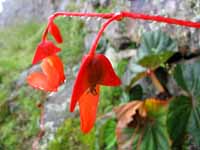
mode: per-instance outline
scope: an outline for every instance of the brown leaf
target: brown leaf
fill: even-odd
[[[133,125],[137,126],[137,123],[139,123],[142,121],[138,121],[138,117],[140,119],[144,119],[146,116],[147,115],[146,110],[144,106],[144,102],[142,101],[134,101],[123,105],[113,109],[117,117],[118,122],[116,128],[116,133],[118,145],[118,149],[124,149],[125,144],[126,146],[130,144],[127,144],[127,139],[126,135],[122,135],[122,130],[127,127],[128,127],[130,123],[133,123]],[[131,143],[130,141],[129,143]]]
[[[141,133],[137,142],[137,149],[139,149],[140,145],[141,144],[144,132],[143,132],[146,127],[145,124],[153,119],[148,117],[148,112],[157,111],[160,107],[164,107],[167,106],[168,102],[169,101],[152,98],[149,98],[144,101],[133,101],[115,108],[114,109],[115,114],[117,119],[116,134],[118,146],[118,150],[128,150],[132,148],[133,141],[135,140],[136,136],[138,133],[139,132]],[[124,135],[123,130],[128,127],[129,128],[134,128],[131,138],[130,135],[125,134]]]

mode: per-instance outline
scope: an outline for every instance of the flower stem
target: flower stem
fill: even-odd
[[[166,17],[153,15],[144,14],[140,13],[130,12],[123,11],[119,13],[88,13],[72,12],[57,12],[50,16],[49,19],[49,23],[48,23],[46,28],[43,34],[42,39],[43,40],[45,40],[48,32],[49,25],[56,17],[61,16],[65,16],[84,17],[97,17],[105,19],[110,19],[114,17],[118,14],[123,18],[128,18],[135,19],[146,20],[159,22],[171,24],[174,24],[182,26],[197,28],[200,28],[200,23],[196,22],[189,21],[185,20],[178,19]],[[115,20],[114,18],[111,22]],[[120,20],[119,18],[118,20]]]
[[[148,75],[151,79],[153,83],[153,84],[160,93],[166,92],[165,91],[165,89],[164,88],[158,79],[155,73],[153,72],[155,71],[148,70],[147,75],[148,73]]]
[[[40,130],[37,136],[32,145],[32,150],[38,150],[38,146],[39,142],[42,138],[45,132],[44,121],[44,108],[43,104],[39,103],[41,104],[38,104],[38,108],[40,109]]]
[[[98,33],[95,39],[89,52],[89,55],[94,55],[99,41],[101,36],[102,36],[103,33],[106,28],[111,22],[115,20],[118,20],[123,17],[119,16],[122,15],[120,13],[115,15],[114,16],[104,23]]]

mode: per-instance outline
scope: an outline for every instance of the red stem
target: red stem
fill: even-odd
[[[167,17],[159,16],[144,14],[137,13],[127,12],[122,12],[123,16],[134,19],[137,19],[146,20],[160,22],[171,24],[174,24],[182,26],[197,28],[200,28],[200,23],[196,22],[188,21],[179,19],[171,18]]]
[[[39,108],[41,112],[40,113],[40,130],[38,134],[36,139],[34,141],[32,145],[32,150],[38,150],[39,141],[41,140],[45,132],[44,121],[44,108],[43,104],[38,104],[38,108]]]
[[[130,12],[111,13],[88,13],[70,12],[58,12],[49,17],[49,21],[45,30],[42,37],[43,42],[45,40],[48,33],[48,30],[49,26],[54,19],[59,16],[73,16],[82,17],[80,16],[87,17],[99,17],[105,19],[110,19],[102,26],[101,30],[97,36],[102,34],[107,25],[111,23],[111,22],[115,20],[119,20],[126,17],[128,18],[135,19],[146,20],[160,22],[171,24],[174,24],[182,26],[197,28],[200,28],[200,23],[196,22],[189,21],[178,19],[166,17],[160,16],[151,15],[138,13]],[[93,53],[94,50],[92,49],[95,49],[96,45],[93,45],[94,48],[91,48],[90,52]],[[97,42],[94,42],[97,44],[100,37],[98,37],[96,38]],[[117,17],[115,16],[122,17],[119,19],[113,17]]]
[[[114,16],[104,23],[98,33],[95,39],[89,52],[89,55],[94,55],[99,41],[101,36],[106,28],[112,21],[116,20],[120,20],[122,18],[121,13],[115,15]]]

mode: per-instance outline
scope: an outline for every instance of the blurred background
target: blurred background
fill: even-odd
[[[95,36],[104,20],[100,20],[96,18],[67,18],[61,17],[55,20],[61,30],[62,35],[64,39],[64,43],[58,46],[62,48],[62,52],[59,54],[63,61],[65,66],[65,73],[67,77],[67,82],[61,86],[57,93],[44,93],[33,89],[27,85],[26,80],[27,75],[31,72],[39,69],[39,65],[31,65],[32,59],[37,45],[40,41],[42,33],[46,25],[48,16],[57,11],[99,12],[100,13],[109,12],[132,11],[167,16],[196,21],[200,21],[200,0],[172,0],[168,1],[164,0],[44,0],[0,0],[0,150],[30,150],[33,141],[39,131],[39,118],[40,112],[36,106],[42,99],[45,104],[45,124],[46,132],[40,143],[39,150],[100,150],[104,149],[108,150],[112,150],[116,149],[115,129],[115,123],[114,119],[104,117],[111,112],[113,108],[123,102],[127,102],[131,99],[141,98],[141,87],[136,85],[130,88],[138,93],[131,95],[126,93],[123,86],[115,88],[102,87],[96,126],[88,135],[81,134],[78,110],[74,113],[69,113],[68,108],[73,82],[81,61],[81,57],[88,51]],[[187,54],[194,52],[200,52],[199,34],[198,30],[157,23],[124,19],[123,21],[112,23],[105,32],[100,41],[97,51],[106,55],[111,61],[116,72],[123,80],[130,77],[126,73],[129,68],[129,61],[135,56],[140,40],[141,34],[147,31],[160,29],[165,31],[174,38],[177,39],[180,53]],[[155,89],[148,85],[149,80],[143,79],[140,84],[145,92],[142,96],[144,98],[155,94]],[[169,81],[172,93],[177,91],[173,87],[173,83]]]

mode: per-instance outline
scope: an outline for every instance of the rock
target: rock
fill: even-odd
[[[49,16],[52,12],[52,7],[49,2],[50,1],[45,1],[33,0],[29,1],[19,0],[14,1],[10,0],[6,0],[3,4],[3,11],[0,16],[0,21],[1,19],[0,25],[3,26],[10,25],[14,23],[20,22],[21,23],[33,20],[40,20],[40,21],[44,19],[47,20],[47,16]]]
[[[88,34],[85,36],[84,42],[85,48],[88,52],[89,50],[90,49],[95,38],[96,37],[96,33],[93,32]]]
[[[87,30],[89,33],[94,32],[96,32],[96,34],[99,30],[101,26],[101,20],[99,20],[96,18],[85,18],[85,26]]]
[[[112,25],[108,26],[107,30],[105,32],[105,36],[109,41],[110,43],[116,50],[125,49],[132,43],[130,37],[127,33],[125,28],[126,24],[125,22],[113,22]]]
[[[3,10],[0,14],[0,21],[1,19],[0,26],[2,26],[11,25],[17,23],[23,23],[31,21],[36,21],[41,22],[46,21],[49,16],[54,12],[62,9],[59,9],[65,7],[66,3],[65,3],[60,0],[50,0],[46,1],[40,0],[28,0],[30,1],[22,0],[14,0],[16,1],[10,0],[6,0],[3,4]]]
[[[100,0],[100,6],[104,7],[108,7],[111,3],[111,0]]]
[[[40,65],[38,64],[33,66],[32,66],[26,70],[23,71],[19,76],[19,77],[15,82],[15,87],[16,89],[21,87],[26,83],[26,79],[28,75],[32,72],[38,71],[42,70],[40,69]]]
[[[74,77],[68,77],[68,78],[65,84],[64,84],[60,87],[59,88],[58,92],[49,94],[46,101],[45,102],[44,107],[45,105],[45,129],[46,131],[44,136],[42,139],[42,143],[40,146],[40,148],[46,150],[47,146],[50,141],[54,139],[54,135],[56,131],[57,128],[63,123],[65,119],[74,117],[77,113],[78,112],[70,113],[68,109],[70,101],[71,94],[72,92],[72,88],[74,80]]]
[[[163,1],[165,0],[157,1],[147,1],[135,0],[131,0],[131,11],[141,13],[151,14],[164,16],[171,17],[179,19],[184,19],[194,21],[198,21],[199,16],[196,14],[199,14],[199,8],[198,1],[196,0],[187,0],[183,1],[181,0],[177,0]],[[151,22],[135,20],[129,20],[128,27],[129,25],[128,32],[132,35],[132,39],[135,41],[139,41],[142,33],[147,31],[161,29],[162,31],[166,31],[169,35],[178,40],[179,46],[181,50],[186,47],[187,47],[187,52],[193,52],[200,51],[199,35],[198,32],[200,31],[192,28],[182,27],[174,25],[170,25],[162,23],[155,22]]]
[[[100,5],[100,4],[99,0],[91,0],[91,3],[94,8],[98,8]]]
[[[117,58],[117,53],[115,49],[111,47],[108,47],[105,53],[105,55],[110,61],[114,69],[115,68],[116,68],[119,61],[118,56]]]
[[[94,8],[103,7],[107,7],[111,4],[111,0],[91,0],[91,3]]]

